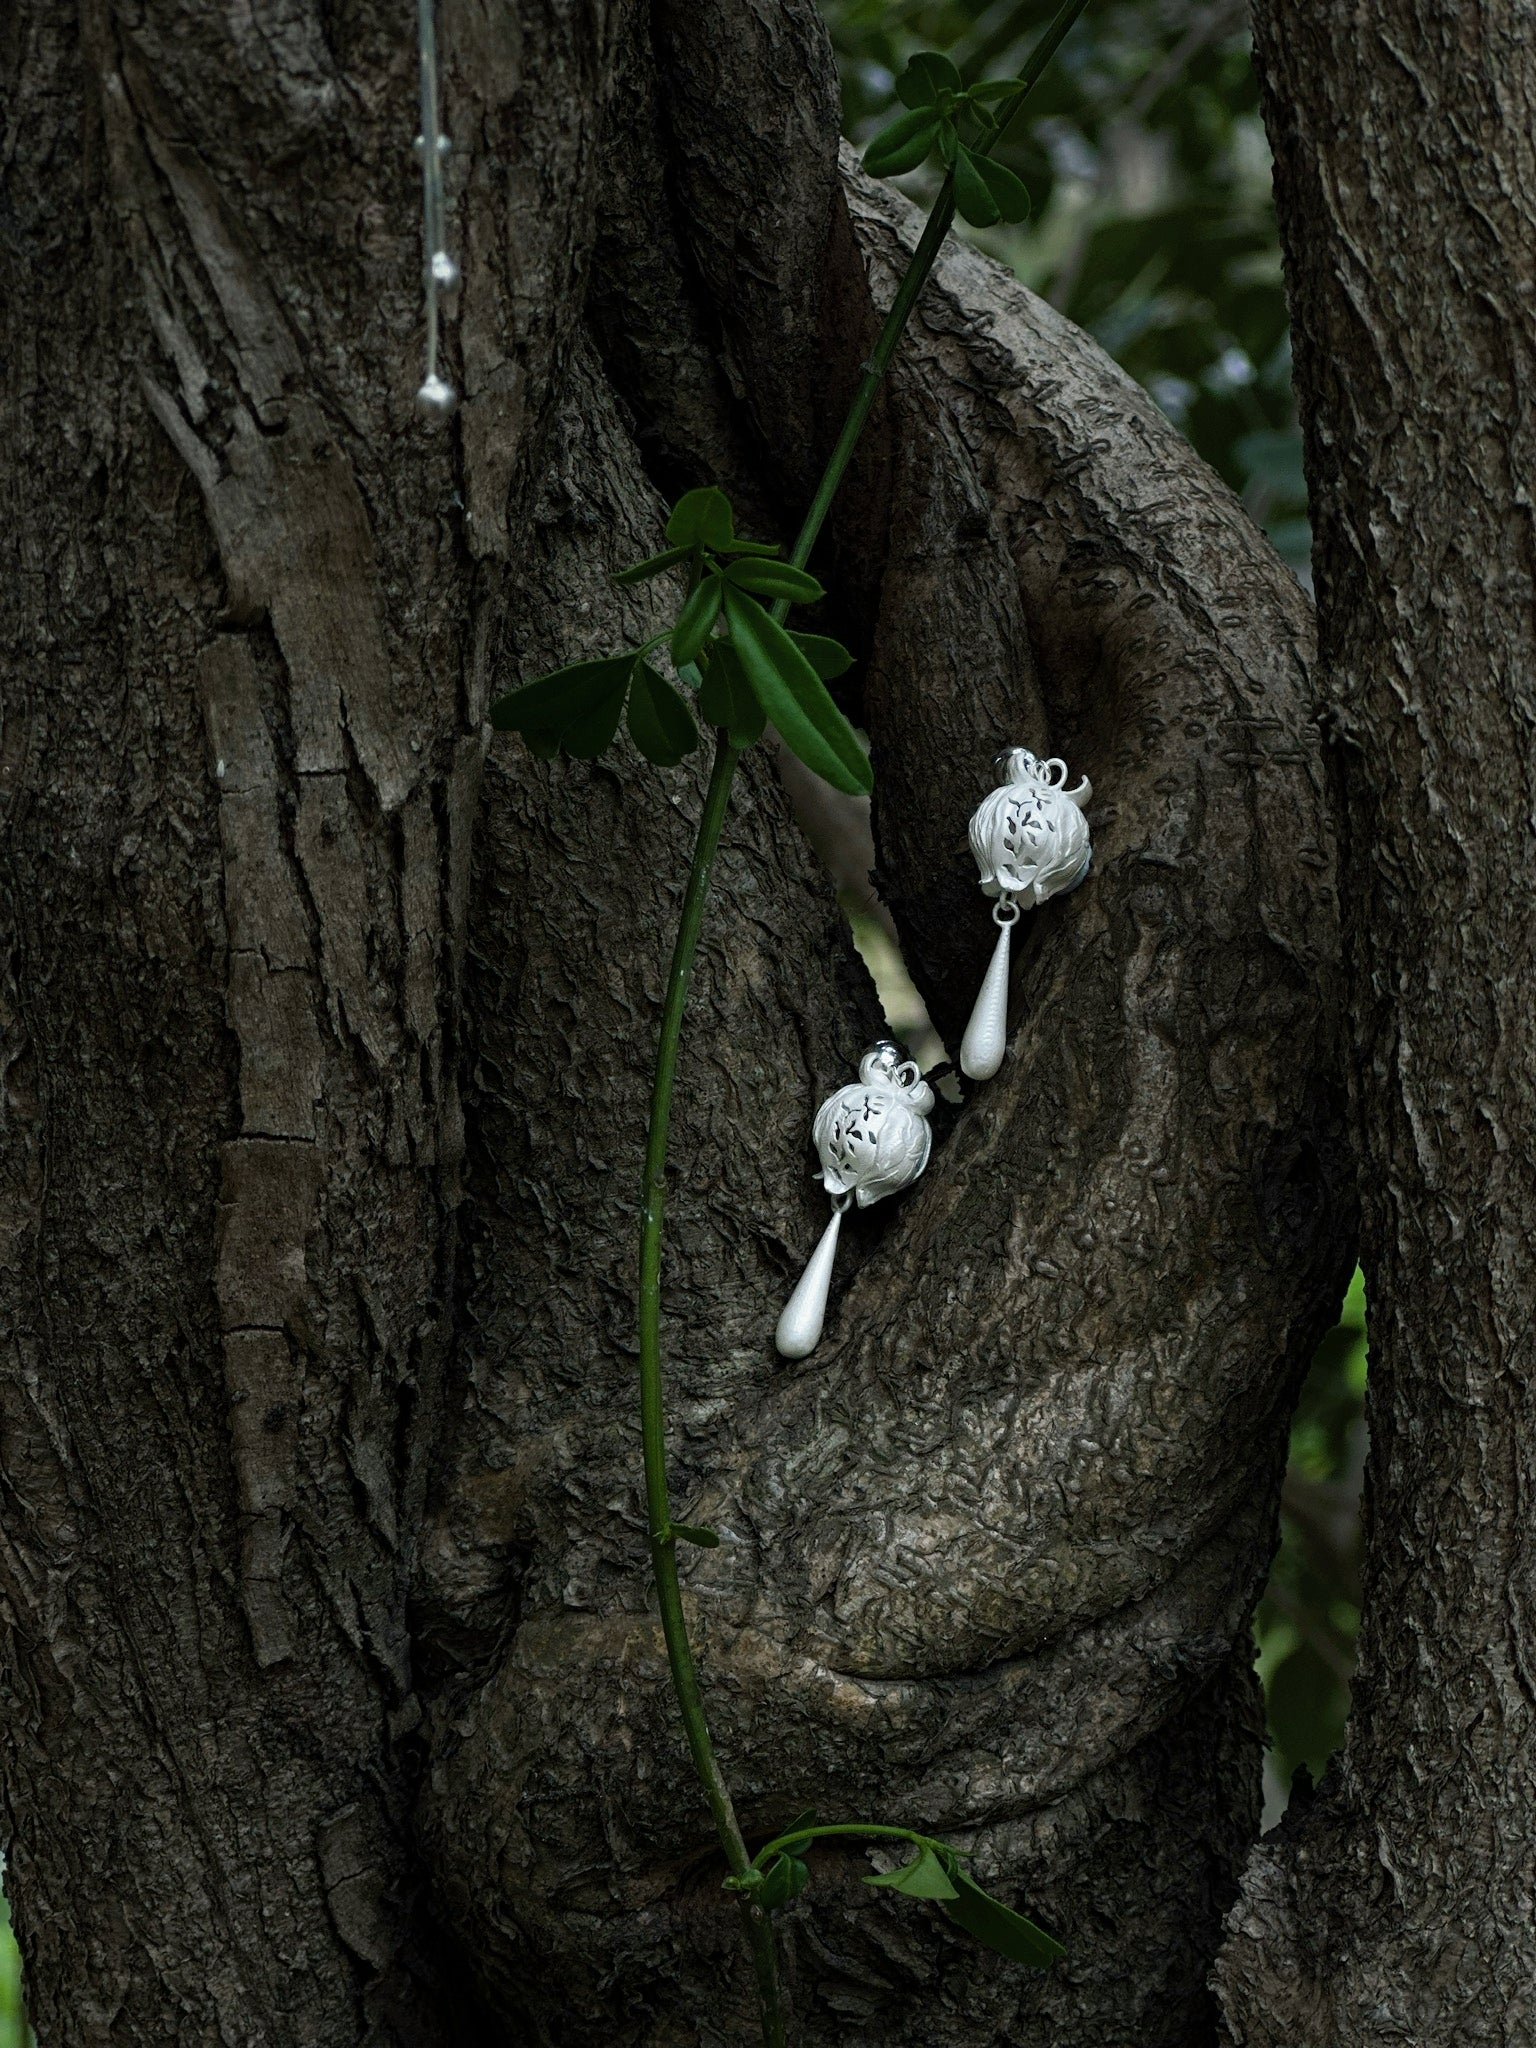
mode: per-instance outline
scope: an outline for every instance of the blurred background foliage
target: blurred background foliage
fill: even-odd
[[[1360,1502],[1367,1439],[1363,1409],[1367,1370],[1366,1300],[1363,1274],[1357,1269],[1336,1327],[1324,1339],[1311,1365],[1293,1420],[1288,1466],[1282,1496],[1281,1541],[1255,1621],[1258,1672],[1266,1694],[1270,1743],[1265,1770],[1266,1825],[1283,1811],[1297,1769],[1304,1768],[1314,1782],[1343,1736],[1360,1614],[1362,1549]]]
[[[1268,154],[1250,61],[1243,0],[1095,0],[1067,40],[999,154],[1029,187],[1034,218],[1020,227],[965,232],[1101,342],[1233,488],[1299,576],[1307,581],[1310,544]],[[1266,1825],[1278,1817],[1297,1769],[1317,1777],[1342,1735],[1360,1604],[1359,1484],[1364,1453],[1365,1303],[1358,1273],[1337,1328],[1322,1344],[1304,1387],[1293,1430],[1279,1552],[1256,1619],[1257,1665],[1268,1703],[1271,1748],[1266,1762]],[[1015,74],[1053,7],[1050,0],[895,0],[823,0],[842,72],[846,133],[861,144],[894,114],[894,78],[917,48],[945,50],[968,81]],[[897,1024],[916,1042],[927,1024],[888,938],[873,925],[862,932]],[[6,1918],[0,1921],[0,2048],[25,2048],[16,1948]],[[924,203],[937,180],[923,171],[899,182]]]
[[[1094,336],[1148,392],[1234,490],[1299,577],[1309,583],[1309,533],[1268,148],[1258,107],[1243,0],[1092,0],[997,154],[1029,187],[1034,216],[1022,226],[960,231],[1011,267],[1024,282]],[[1319,1349],[1297,1407],[1284,1492],[1281,1543],[1255,1625],[1257,1667],[1268,1702],[1265,1825],[1279,1817],[1298,1769],[1317,1777],[1342,1737],[1359,1615],[1366,1352],[1364,1286],[1358,1272],[1336,1327]],[[916,49],[944,50],[968,82],[1017,74],[1056,0],[822,0],[842,72],[845,132],[861,146],[895,115],[894,80]],[[850,901],[856,931],[895,1026],[925,1065],[942,1054],[889,931]],[[926,205],[939,176],[930,166],[896,183]]]
[[[1308,580],[1309,534],[1268,151],[1250,59],[1244,0],[1097,0],[1073,29],[996,155],[1026,182],[1034,214],[1023,226],[961,231],[1012,267],[1024,282],[1093,335],[1144,387],[1234,489],[1299,576]],[[1047,1],[823,0],[842,75],[845,131],[861,145],[892,117],[894,78],[918,48],[943,49],[969,82],[1016,73],[1053,8]],[[925,204],[938,182],[934,167],[896,182]]]
[[[26,2021],[22,1997],[20,1959],[4,1900],[0,1896],[0,2048],[28,2048],[33,2038]]]

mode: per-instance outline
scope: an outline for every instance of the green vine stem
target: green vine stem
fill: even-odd
[[[780,1851],[818,1839],[832,1837],[879,1838],[898,1839],[919,1848],[941,1851],[950,1856],[967,1854],[938,1839],[899,1825],[868,1823],[837,1823],[798,1827],[774,1838],[760,1848],[752,1859],[752,1868],[761,1870]]]
[[[804,567],[874,404],[882,380],[955,214],[954,172],[947,172],[864,372],[789,559],[796,567]],[[991,156],[1006,129],[1086,5],[1088,0],[1064,0],[1020,74],[1020,91],[999,108],[997,133],[977,147],[977,153]]]
[[[668,1479],[660,1330],[661,1262],[670,1117],[687,998],[709,887],[739,754],[720,730],[695,844],[668,978],[654,1076],[642,1193],[639,1256],[639,1336],[642,1432],[650,1555],[663,1635],[687,1745],[733,1879],[741,1880],[761,1865],[749,1857],[725,1779],[713,1749],[684,1614]],[[953,172],[947,175],[888,312],[789,558],[803,569],[843,479],[885,374],[955,214]],[[765,2048],[785,2048],[785,2022],[770,1915],[743,1893],[742,1907],[756,1975]],[[989,154],[1087,2],[1064,0],[1020,75],[1020,90],[999,109],[997,132],[984,147]],[[851,1825],[798,1831],[787,1840],[836,1833],[897,1837],[927,1844],[907,1828]],[[772,609],[781,624],[791,606],[782,599]]]
[[[683,1609],[667,1472],[659,1323],[662,1239],[670,1113],[687,996],[714,862],[739,754],[720,730],[693,854],[668,980],[654,1076],[644,1178],[639,1270],[639,1315],[641,1408],[648,1528],[652,1572],[674,1689],[690,1753],[733,1877],[742,1878],[752,1867],[724,1778],[712,1747]],[[744,1895],[742,1909],[755,1966],[767,2048],[783,2048],[784,2024],[771,1920],[764,1909]]]

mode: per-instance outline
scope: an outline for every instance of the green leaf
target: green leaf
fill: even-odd
[[[720,609],[724,581],[718,573],[705,577],[688,596],[679,613],[670,644],[673,661],[680,666],[695,660],[709,637]]]
[[[528,730],[523,733],[524,741],[530,752],[540,759],[553,759],[558,755],[560,748],[560,734],[556,731]]]
[[[755,1891],[755,1901],[767,1910],[773,1910],[790,1902],[805,1890],[809,1877],[808,1867],[799,1858],[781,1852],[767,1865],[762,1886]]]
[[[1029,219],[1031,205],[1028,190],[1017,176],[1004,166],[986,157],[971,154],[971,162],[987,187],[1003,220],[1014,223]]]
[[[873,177],[881,178],[894,176],[912,170],[927,157],[937,137],[940,124],[931,109],[924,107],[902,116],[878,134],[867,147],[863,161],[865,170]]]
[[[729,499],[715,485],[688,491],[673,509],[665,530],[667,540],[674,545],[689,549],[700,547],[725,548],[734,537],[734,521]]]
[[[817,674],[825,682],[843,674],[852,666],[854,657],[841,643],[830,637],[790,631],[789,637],[806,657]]]
[[[946,1913],[981,1942],[1012,1961],[1034,1968],[1045,1969],[1066,1953],[1065,1947],[1031,1922],[986,1893],[956,1865],[948,1872],[958,1890],[956,1898],[942,1902]]]
[[[751,687],[734,647],[727,640],[716,640],[711,644],[708,670],[700,689],[698,701],[700,715],[711,725],[725,728],[732,744],[738,748],[749,747],[761,739],[766,723],[766,715]]]
[[[636,661],[628,705],[628,729],[638,749],[653,765],[674,767],[699,746],[699,736],[694,717],[685,702],[669,682],[643,661]]]
[[[795,603],[813,603],[825,595],[823,586],[804,570],[783,562],[750,559],[734,561],[725,572],[728,581],[738,588],[775,599],[786,598]]]
[[[969,96],[973,101],[982,102],[1001,99],[1017,95],[1025,90],[1023,82],[1015,78],[1006,78],[982,82],[969,88]]]
[[[937,103],[940,92],[946,90],[958,94],[963,91],[961,75],[951,61],[937,52],[919,52],[912,57],[896,84],[897,97],[911,109],[930,108]]]
[[[871,765],[850,725],[830,698],[811,664],[786,632],[752,597],[726,586],[724,601],[731,641],[755,696],[787,745],[810,769],[847,794],[866,794],[872,787]]]
[[[676,546],[631,566],[615,574],[614,581],[621,585],[632,585],[640,583],[662,573],[667,569],[690,558],[693,549],[683,546]]]
[[[938,151],[942,164],[948,169],[953,169],[959,144],[957,127],[952,120],[945,120],[941,125],[938,140]]]
[[[816,1822],[816,1809],[804,1809],[789,1826],[779,1831],[785,1839],[783,1845],[787,1853],[800,1854],[808,1845],[810,1837],[797,1835],[797,1830],[813,1828]]]
[[[613,743],[624,709],[628,688],[627,678],[609,693],[608,697],[563,728],[560,735],[561,746],[574,758],[593,759],[600,755]]]
[[[698,688],[697,708],[700,715],[710,726],[729,727],[734,707],[729,675],[720,657],[727,652],[728,643],[720,641],[711,649],[707,667]]]
[[[923,1848],[914,1860],[889,1873],[867,1876],[864,1881],[870,1886],[888,1888],[912,1897],[949,1901],[957,1899],[959,1894],[944,1865],[932,1849]]]
[[[699,1547],[710,1548],[720,1547],[721,1538],[717,1532],[707,1527],[674,1522],[670,1526],[670,1533],[675,1540],[687,1542]]]
[[[748,555],[762,557],[772,557],[781,554],[780,544],[760,542],[738,538],[726,543],[718,544],[715,552],[728,555]]]
[[[490,721],[497,731],[558,732],[605,704],[614,690],[621,689],[635,658],[632,651],[618,656],[574,664],[538,678],[496,700],[490,707]]]
[[[963,144],[957,148],[954,169],[956,208],[971,226],[984,227],[994,225],[1001,216],[1001,210],[982,174],[978,160]]]

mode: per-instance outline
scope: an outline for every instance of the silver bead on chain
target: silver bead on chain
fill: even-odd
[[[458,266],[446,248],[446,219],[442,164],[452,145],[439,128],[437,63],[434,0],[418,0],[418,40],[420,73],[421,131],[414,141],[423,176],[424,280],[426,311],[425,375],[414,400],[419,415],[432,422],[447,421],[457,406],[457,393],[438,371],[440,302],[455,291],[461,278]]]
[[[1067,766],[1058,758],[1039,759],[1027,749],[1013,748],[997,758],[1003,785],[984,799],[970,821],[969,836],[984,893],[996,899],[993,916],[999,928],[995,949],[960,1047],[960,1068],[969,1079],[990,1079],[1001,1066],[1006,1047],[1011,932],[1022,908],[1035,907],[1075,887],[1086,877],[1091,859],[1091,837],[1082,809],[1093,793],[1086,777],[1072,790],[1066,790]]]
[[[820,1177],[832,1200],[833,1214],[779,1320],[775,1340],[779,1354],[792,1359],[804,1358],[814,1349],[822,1333],[842,1215],[855,1203],[862,1208],[906,1188],[922,1173],[928,1161],[932,1135],[927,1119],[934,1105],[934,1094],[896,1044],[881,1040],[860,1061],[859,1081],[837,1090],[818,1110],[811,1134],[821,1162]]]

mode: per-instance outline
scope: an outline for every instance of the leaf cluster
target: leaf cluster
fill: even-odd
[[[971,226],[982,227],[1023,221],[1030,213],[1029,193],[1019,177],[987,154],[1001,135],[1003,124],[991,110],[993,103],[1011,100],[1025,91],[1020,79],[1002,78],[965,86],[955,65],[940,53],[922,52],[914,55],[895,86],[899,99],[909,109],[876,135],[865,150],[864,167],[872,176],[884,178],[910,173],[934,154],[954,179],[955,208]]]
[[[872,780],[867,754],[824,685],[852,665],[850,653],[832,638],[787,630],[781,618],[791,605],[813,603],[826,594],[816,577],[780,558],[778,545],[738,538],[729,498],[711,485],[685,493],[667,520],[665,549],[617,573],[618,583],[631,586],[686,567],[689,587],[669,631],[611,658],[577,663],[533,680],[494,702],[490,714],[493,727],[522,732],[532,751],[547,759],[562,749],[577,758],[596,758],[614,741],[625,714],[636,748],[656,766],[675,767],[699,744],[698,719],[726,733],[735,748],[750,747],[772,722],[786,746],[817,774],[847,794],[867,794]],[[695,689],[693,703],[647,659],[665,640],[678,678]]]

